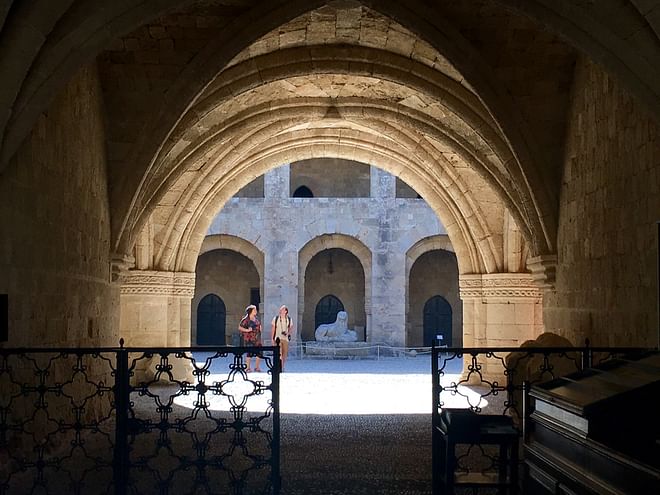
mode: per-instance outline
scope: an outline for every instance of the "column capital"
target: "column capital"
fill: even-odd
[[[542,292],[530,273],[493,273],[491,274],[465,274],[459,276],[459,286],[460,296],[462,300],[473,299],[533,299],[541,301],[542,296]]]
[[[195,288],[195,273],[191,272],[154,271],[150,270],[130,270],[122,273],[120,279],[120,291],[121,295],[147,295],[193,297]]]
[[[135,257],[127,255],[118,253],[111,253],[110,258],[110,282],[113,283],[121,282],[121,276],[125,273],[131,268],[135,266]]]
[[[527,262],[527,267],[530,271],[533,279],[537,285],[539,287],[545,290],[554,290],[555,286],[556,267],[558,262],[556,254],[547,254],[529,258]]]

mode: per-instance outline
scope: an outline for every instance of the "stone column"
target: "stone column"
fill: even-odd
[[[371,167],[371,197],[382,199],[375,210],[378,220],[378,232],[373,249],[371,299],[371,317],[367,324],[367,340],[371,342],[380,342],[396,346],[405,346],[405,305],[406,269],[405,256],[398,247],[398,237],[399,227],[395,211],[396,177],[376,167]]]
[[[372,277],[371,304],[371,320],[367,329],[367,341],[383,343],[395,346],[405,346],[405,277],[406,273],[405,254],[391,251],[374,252]]]
[[[293,320],[295,326],[294,335],[294,340],[299,340],[298,301],[298,263],[296,251],[288,248],[292,244],[274,235],[270,242],[275,245],[275,249],[266,249],[264,277],[264,300],[262,304],[264,329],[263,338],[265,343],[270,340],[271,322],[272,318],[278,314],[279,307],[283,304],[288,307],[290,316]],[[292,345],[291,351],[295,350]]]
[[[195,273],[139,270],[130,270],[122,273],[120,280],[120,336],[124,339],[126,347],[190,347],[191,300],[194,294],[195,280]],[[174,370],[177,377],[188,376],[188,370]]]
[[[387,198],[394,199],[396,196],[396,177],[381,169],[372,166],[370,170],[370,197],[375,198]]]
[[[263,300],[261,307],[262,319],[264,324],[263,337],[264,343],[270,342],[271,322],[272,318],[278,314],[279,307],[284,304],[289,308],[289,315],[293,319],[296,331],[294,329],[295,341],[298,337],[298,274],[298,266],[297,251],[293,242],[297,226],[292,223],[291,215],[286,213],[290,206],[290,166],[286,164],[267,173],[264,179],[265,197],[263,242],[265,257],[264,261]],[[295,346],[291,346],[291,353],[295,352]]]
[[[494,274],[468,274],[459,276],[460,296],[463,302],[463,316],[464,328],[463,343],[464,347],[517,347],[527,340],[534,339],[543,332],[542,310],[542,292],[529,273],[496,273]],[[482,372],[485,378],[502,380],[503,374],[501,364],[492,359],[484,362]]]
[[[271,198],[277,198],[282,199],[290,197],[290,165],[287,164],[270,171],[264,175],[264,196],[266,199]]]

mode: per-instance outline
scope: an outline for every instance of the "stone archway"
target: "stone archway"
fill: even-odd
[[[189,297],[191,268],[204,236],[204,217],[236,190],[238,184],[290,155],[335,156],[356,153],[382,158],[396,175],[429,184],[426,197],[447,224],[464,275],[492,275],[507,269],[521,270],[519,257],[504,259],[502,243],[517,244],[516,235],[501,241],[505,227],[495,228],[487,222],[489,209],[519,208],[512,215],[528,245],[535,279],[541,279],[556,250],[557,222],[562,217],[562,288],[549,311],[558,317],[553,326],[582,336],[595,326],[604,340],[609,317],[625,324],[626,316],[611,312],[605,303],[620,270],[611,269],[598,281],[603,292],[594,295],[588,280],[622,253],[602,224],[599,197],[614,184],[621,229],[630,224],[641,233],[648,225],[634,215],[627,198],[645,195],[654,175],[658,106],[658,20],[639,2],[595,2],[489,0],[471,17],[472,1],[435,3],[382,1],[333,3],[327,8],[368,5],[368,16],[378,19],[363,38],[375,52],[391,52],[385,64],[345,57],[344,72],[335,67],[327,84],[309,86],[319,75],[305,64],[279,72],[279,79],[262,86],[257,71],[234,72],[233,80],[218,78],[263,61],[276,71],[276,58],[297,43],[313,62],[324,62],[312,54],[337,44],[339,29],[318,30],[317,12],[304,18],[304,38],[291,42],[290,30],[273,44],[272,30],[326,2],[245,2],[221,21],[235,26],[208,36],[181,59],[170,38],[154,43],[149,31],[163,35],[162,9],[197,8],[196,2],[120,2],[101,10],[77,0],[11,2],[2,6],[0,123],[2,142],[3,218],[7,218],[7,264],[21,264],[7,284],[22,300],[47,293],[20,281],[42,276],[52,281],[42,287],[58,286],[60,274],[75,287],[66,305],[51,302],[41,316],[58,314],[60,334],[67,336],[67,314],[75,310],[80,291],[90,293],[88,309],[76,323],[94,339],[99,312],[104,332],[116,327],[118,295],[134,297],[143,282],[159,279],[157,291],[168,298]],[[242,105],[258,92],[298,76],[305,78],[305,88],[314,90],[279,99],[270,112],[284,114],[280,120],[265,122],[266,106]],[[455,112],[426,98],[450,78],[477,104]],[[381,85],[380,99],[373,83],[363,100],[356,90],[334,106],[336,83],[344,77],[361,84],[375,75]],[[150,238],[124,288],[116,287],[116,269],[127,266],[142,234]],[[528,282],[505,283],[463,277],[466,295],[482,298],[485,288],[523,286]],[[480,176],[487,201],[474,203],[483,191],[471,195],[474,171],[510,179],[496,187]],[[585,54],[602,62],[620,81],[577,54],[544,28],[561,33]],[[230,94],[228,105],[194,119],[210,95]],[[63,264],[64,270],[53,275],[39,259],[67,259],[73,253],[81,254],[75,263]],[[81,64],[91,59],[104,46],[108,48],[95,62],[78,71],[51,108],[48,103]],[[527,55],[506,49],[518,31],[531,41]],[[629,158],[632,165],[640,164],[630,181],[619,179],[629,171],[602,168]],[[595,215],[596,246],[578,246],[582,233],[591,228],[591,215]],[[555,107],[553,87],[564,98],[575,83],[576,104]],[[162,168],[160,151],[182,151],[186,159]],[[574,213],[587,188],[595,187],[597,199],[588,198],[584,220]],[[540,71],[557,49],[565,71]],[[606,129],[631,129],[618,144],[603,139]],[[37,232],[45,230],[52,241],[28,254],[20,248],[40,244]],[[648,287],[643,261],[625,262]],[[552,167],[536,162],[549,148],[560,157]],[[484,11],[511,22],[490,30]],[[225,167],[210,164],[225,147],[232,154]],[[30,335],[39,326],[36,318],[19,317]],[[317,112],[308,122],[288,106]],[[522,194],[504,206],[501,189]],[[194,188],[177,181],[201,171]],[[356,54],[365,47],[346,42],[340,49]],[[144,54],[138,34],[158,48]],[[625,259],[639,260],[641,254],[624,245]],[[395,84],[398,70],[404,83],[414,75],[420,85]],[[16,217],[29,219],[30,229],[14,224]],[[206,138],[223,141],[217,147],[204,147]],[[469,111],[491,126],[478,127]],[[606,120],[594,115],[593,108],[604,108]],[[443,123],[454,131],[440,140]],[[135,121],[116,114],[134,110]],[[31,129],[35,129],[25,146],[15,152]],[[363,104],[370,111],[361,117],[355,109]],[[221,133],[206,133],[213,126],[227,127]],[[639,321],[654,321],[644,308]],[[640,199],[652,216],[654,203]],[[625,116],[617,111],[621,104],[632,109]],[[108,41],[137,28],[133,36]],[[590,311],[585,313],[579,299],[589,301]],[[395,57],[406,61],[385,69]],[[83,219],[77,214],[93,210],[93,216]],[[559,195],[578,200],[557,203]],[[175,55],[179,65],[165,70]],[[209,188],[196,187],[208,177]],[[389,37],[396,30],[402,44]],[[39,196],[38,208],[27,200]],[[600,170],[593,179],[589,166]],[[538,60],[527,69],[524,61]],[[582,275],[571,277],[576,266]],[[400,109],[400,119],[389,118]],[[578,71],[571,71],[577,57]]]
[[[6,32],[13,33],[2,40],[5,66],[15,69],[0,71],[3,76],[2,87],[7,89],[0,102],[12,111],[0,128],[0,134],[4,135],[2,146],[2,166],[12,156],[33,125],[38,115],[46,109],[52,98],[83,62],[90,59],[113,39],[124,35],[139,26],[166,13],[174,7],[186,7],[191,3],[172,0],[145,3],[135,2],[121,2],[99,9],[81,9],[82,1],[50,0],[46,16],[44,2],[33,2],[17,16],[7,18],[12,2],[7,2],[0,10],[0,23]],[[632,1],[604,6],[560,0],[549,2],[538,0],[527,1],[497,0],[496,4],[533,19],[542,27],[563,36],[579,49],[601,63],[616,75],[658,115],[660,111],[659,69],[657,44],[660,22],[653,8]],[[209,44],[195,60],[196,70],[190,70],[191,74],[212,73],[218,65],[227,63],[240,49],[275,27],[298,15],[328,3],[322,2],[269,0],[257,4],[252,10],[238,9],[220,38]],[[417,2],[406,2],[406,6],[384,0],[361,2],[388,15],[421,33],[434,47],[451,38],[448,28],[449,23],[441,13]],[[167,99],[157,113],[177,117],[209,77],[196,78],[197,84],[178,84],[178,94]],[[475,60],[457,49],[456,60],[464,59],[463,66]],[[629,31],[622,31],[621,26],[626,26]],[[171,113],[162,111],[169,106]]]
[[[234,251],[243,255],[252,261],[259,275],[261,281],[264,277],[264,254],[259,248],[249,241],[236,236],[220,234],[214,234],[205,236],[198,254],[200,256],[209,251],[223,249]],[[263,291],[263,284],[260,289]]]
[[[371,326],[372,272],[372,254],[368,247],[356,238],[347,235],[339,234],[324,234],[313,239],[300,249],[298,256],[298,321],[303,321],[303,315],[305,311],[305,274],[310,261],[317,255],[323,251],[331,249],[340,249],[346,251],[356,257],[362,267],[364,274],[364,310],[366,317],[365,325],[368,330]]]
[[[226,319],[222,333],[226,338],[221,345],[229,344],[238,345],[241,337],[237,332],[237,327],[247,305],[252,303],[253,292],[261,299],[264,293],[264,285],[263,274],[264,270],[263,253],[247,241],[234,236],[222,235],[212,235],[207,237],[197,263],[195,274],[196,285],[191,310],[191,339],[194,343],[198,334],[197,323],[199,319],[197,311],[201,300],[208,294],[215,294],[223,300],[226,307]]]
[[[436,296],[442,296],[451,307],[452,319],[451,326],[452,334],[447,340],[458,347],[462,341],[464,317],[462,303],[459,297],[459,273],[455,254],[448,236],[433,236],[421,240],[414,244],[406,253],[406,288],[405,292],[406,302],[406,341],[408,346],[423,346],[426,342],[424,331],[424,317],[425,303],[430,299]]]

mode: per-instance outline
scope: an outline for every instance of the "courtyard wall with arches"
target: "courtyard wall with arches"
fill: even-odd
[[[265,174],[243,188],[215,217],[204,240],[197,264],[195,294],[192,301],[191,342],[201,344],[239,343],[235,325],[247,304],[258,304],[267,323],[281,304],[287,304],[297,324],[296,340],[314,341],[314,330],[319,324],[334,321],[337,311],[346,310],[349,315],[349,328],[355,328],[360,341],[399,346],[427,346],[439,336],[445,345],[463,346],[465,329],[476,331],[480,338],[510,346],[541,332],[541,293],[531,288],[531,275],[522,272],[504,282],[510,285],[530,284],[530,294],[506,294],[501,283],[499,298],[474,294],[474,277],[466,279],[467,320],[468,326],[464,328],[464,307],[459,288],[459,268],[452,244],[439,217],[416,192],[392,175],[374,166],[342,159],[316,159],[284,165]],[[305,189],[305,197],[296,197],[301,188]]]

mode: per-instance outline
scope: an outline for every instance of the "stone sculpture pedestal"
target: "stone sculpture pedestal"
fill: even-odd
[[[356,358],[369,357],[373,348],[370,343],[362,342],[309,342],[305,348],[305,355],[332,358]]]

